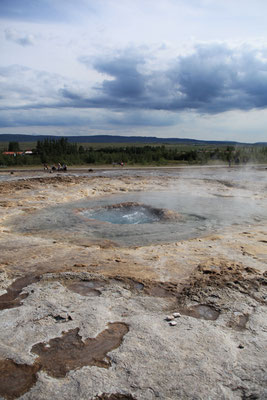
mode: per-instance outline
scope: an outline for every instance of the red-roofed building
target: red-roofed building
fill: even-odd
[[[22,155],[24,153],[22,152],[19,151],[19,152],[6,151],[1,154],[6,155],[12,155],[14,156],[18,155]]]

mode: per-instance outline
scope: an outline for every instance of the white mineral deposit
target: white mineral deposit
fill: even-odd
[[[68,172],[62,175],[28,172],[0,173],[0,395],[2,399],[41,400],[106,399],[219,400],[266,399],[266,348],[267,194],[267,172],[265,168],[214,168],[189,168],[142,170],[98,171],[91,173]],[[168,323],[175,329],[165,330]]]

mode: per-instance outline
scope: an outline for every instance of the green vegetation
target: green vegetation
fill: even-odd
[[[86,164],[99,165],[108,165],[122,163],[129,165],[155,165],[200,164],[223,163],[236,165],[250,163],[267,163],[267,146],[253,145],[240,145],[236,146],[214,145],[194,145],[190,144],[172,145],[130,145],[116,144],[112,145],[102,144],[94,145],[69,143],[66,137],[58,139],[46,139],[42,141],[38,141],[32,149],[33,154],[26,154],[6,155],[2,154],[2,150],[16,151],[29,149],[24,145],[14,142],[10,142],[6,147],[0,146],[2,149],[0,156],[0,166],[12,166],[35,165],[46,164],[50,165],[59,163],[70,165],[82,165]]]
[[[15,152],[20,151],[20,147],[18,142],[9,142],[8,149],[9,152]]]

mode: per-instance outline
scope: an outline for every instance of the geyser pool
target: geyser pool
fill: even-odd
[[[112,195],[94,199],[89,198],[73,202],[51,206],[23,216],[17,216],[13,220],[9,219],[9,227],[15,231],[51,238],[57,241],[63,240],[78,244],[97,243],[101,244],[105,239],[114,244],[125,246],[132,246],[147,245],[155,243],[165,243],[197,237],[212,231],[217,231],[225,227],[238,224],[244,226],[266,220],[266,198],[253,199],[248,196],[224,197],[202,193],[188,191],[184,193],[178,190],[166,191],[162,190],[153,192],[136,192]],[[139,204],[138,208],[133,204]]]
[[[145,224],[152,223],[156,222],[160,220],[160,216],[158,210],[144,205],[140,205],[135,203],[128,203],[124,204],[120,204],[109,206],[97,208],[98,209],[80,211],[84,217],[114,224]]]

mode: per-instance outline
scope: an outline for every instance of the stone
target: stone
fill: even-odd
[[[170,315],[166,317],[166,321],[170,321],[174,320],[174,316],[172,315]]]

